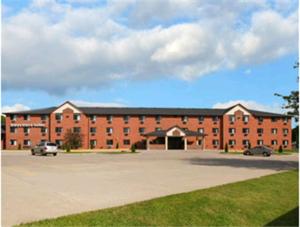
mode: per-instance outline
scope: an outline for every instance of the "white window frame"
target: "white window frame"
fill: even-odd
[[[246,123],[250,122],[249,121],[249,116],[245,115],[243,117],[243,121]]]
[[[284,146],[288,146],[289,142],[288,140],[283,140],[283,144]]]
[[[112,122],[113,120],[113,116],[111,115],[109,115],[106,117],[108,122]]]
[[[10,133],[14,134],[17,133],[17,127],[10,127]],[[11,130],[14,129],[13,131]]]
[[[12,146],[16,146],[17,145],[17,141],[15,139],[11,139],[10,142],[11,147]]]
[[[48,132],[48,128],[46,127],[41,127],[41,133],[47,133]],[[45,131],[42,130],[45,129]]]
[[[276,140],[271,140],[271,145],[278,145],[278,141]],[[273,143],[274,142],[276,143]]]
[[[25,115],[23,115],[24,120],[26,121],[30,121],[30,115],[29,114],[25,114]],[[26,115],[26,119],[25,118]]]
[[[250,129],[249,128],[244,128],[242,130],[243,131],[243,134],[249,134],[250,133]],[[244,131],[244,129],[247,129]],[[246,131],[246,132],[245,131]]]
[[[219,128],[213,128],[212,131],[214,134],[218,134],[219,132]]]
[[[144,122],[146,117],[144,116],[146,115],[140,115],[139,117],[139,121],[142,122]]]
[[[235,120],[235,115],[229,115],[229,119],[230,123],[234,123],[236,119]]]
[[[203,117],[205,116],[198,116],[198,120],[199,122],[203,122],[205,118]]]
[[[128,127],[124,127],[123,130],[124,135],[125,134],[129,134],[130,132],[130,128]]]
[[[228,143],[231,147],[232,146],[236,145],[236,141],[234,140],[229,140]],[[234,143],[231,143],[232,142]]]
[[[113,128],[111,127],[107,127],[106,130],[107,135],[108,134],[112,134],[113,132]]]
[[[145,127],[140,127],[139,129],[139,133],[142,134],[144,134],[146,130]],[[143,132],[141,132],[141,129],[143,129]]]
[[[273,129],[272,127],[271,132],[273,135],[277,135],[278,131],[278,129],[274,128]]]
[[[213,146],[219,146],[219,140],[214,139],[212,142],[213,142]]]
[[[235,134],[236,131],[235,128],[229,128],[229,134]]]
[[[261,145],[259,146],[264,145],[264,141],[262,140],[257,140],[257,145]]]
[[[78,121],[80,121],[81,117],[82,116],[78,113],[75,113],[73,116],[73,120]]]
[[[96,115],[91,115],[90,118],[91,121],[95,122],[97,117]]]
[[[26,138],[23,142],[23,145],[26,146],[31,146],[31,140],[27,139]],[[27,145],[25,142],[25,141],[29,143]]]
[[[60,113],[56,113],[55,116],[55,120],[57,121],[61,121],[63,119],[63,115]],[[58,117],[59,115],[59,119]]]
[[[285,128],[283,130],[283,134],[286,135],[288,135],[288,132],[289,130]]]
[[[16,114],[12,114],[10,118],[12,122],[13,121],[16,121],[17,119],[17,115]]]
[[[198,132],[203,134],[204,132],[204,128],[198,128]]]
[[[95,127],[90,127],[90,133],[96,133],[97,132],[97,128]],[[92,129],[95,129],[95,131],[92,131]]]
[[[23,130],[25,134],[29,134],[30,132],[30,128],[28,127],[24,127]]]

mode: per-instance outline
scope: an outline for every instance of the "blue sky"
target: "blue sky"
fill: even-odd
[[[247,0],[233,2],[228,0],[216,5],[210,1],[185,1],[175,0],[171,1],[149,0],[138,1],[132,0],[117,1],[75,0],[62,1],[48,0],[37,0],[33,1],[3,0],[2,74],[2,110],[17,110],[58,105],[67,100],[71,100],[80,105],[171,107],[226,107],[239,101],[250,108],[279,112],[282,101],[274,93],[288,94],[292,90],[298,89],[297,72],[293,67],[298,57],[298,28],[297,1],[261,1]],[[217,13],[221,8],[223,13]]]

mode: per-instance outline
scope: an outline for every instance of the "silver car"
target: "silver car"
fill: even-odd
[[[51,155],[56,156],[58,151],[57,149],[57,145],[55,143],[47,142],[42,142],[38,144],[35,147],[31,149],[31,154],[34,155],[38,154],[42,155],[53,154]]]

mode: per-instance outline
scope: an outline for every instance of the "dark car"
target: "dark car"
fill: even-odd
[[[243,154],[246,155],[262,155],[266,157],[267,156],[271,156],[271,155],[273,151],[272,149],[266,146],[255,146],[257,147],[250,148],[244,151]]]

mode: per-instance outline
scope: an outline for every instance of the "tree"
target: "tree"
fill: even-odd
[[[299,91],[291,91],[289,95],[284,95],[276,93],[273,95],[281,97],[285,102],[285,103],[282,108],[288,110],[287,113],[287,114],[292,115],[295,119],[296,122],[298,122],[299,110]],[[294,66],[292,67],[296,69],[299,68],[299,62],[296,62]],[[298,79],[299,81],[299,78]]]
[[[136,152],[136,148],[135,144],[132,144],[131,148],[131,152],[134,153]]]
[[[295,145],[297,149],[299,146],[299,126],[297,125],[296,127],[292,129],[292,141]]]
[[[281,153],[283,152],[283,149],[281,145],[280,144],[278,152]]]
[[[81,133],[76,132],[72,132],[72,130],[70,129],[68,129],[65,134],[64,137],[64,142],[63,147],[67,150],[73,149],[77,149],[81,147],[82,146],[83,136]]]

